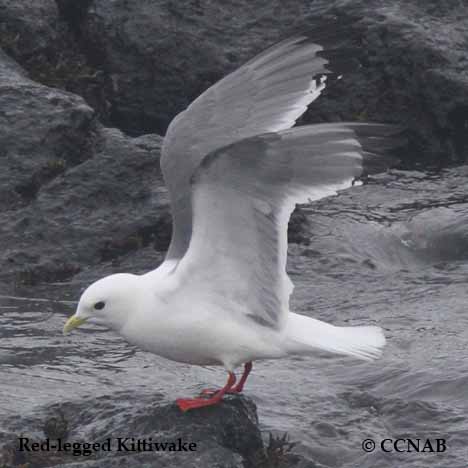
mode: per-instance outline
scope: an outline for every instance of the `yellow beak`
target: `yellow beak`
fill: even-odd
[[[64,335],[68,333],[72,330],[78,327],[88,320],[85,318],[78,317],[74,315],[69,318],[65,324],[63,329],[63,333]]]

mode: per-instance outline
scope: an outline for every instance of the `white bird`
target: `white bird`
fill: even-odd
[[[173,237],[165,260],[160,267],[143,275],[115,274],[99,280],[87,288],[81,297],[76,312],[64,325],[64,334],[91,318],[98,319],[132,343],[148,351],[172,360],[197,365],[222,365],[228,373],[228,381],[222,389],[190,399],[177,399],[182,411],[218,403],[226,393],[241,392],[254,360],[281,358],[297,354],[308,354],[318,349],[368,360],[378,357],[385,342],[382,330],[375,326],[341,327],[289,311],[289,297],[293,288],[286,272],[288,220],[296,204],[321,199],[349,186],[360,175],[384,170],[388,161],[374,152],[390,147],[395,128],[385,124],[332,123],[292,127],[325,86],[325,78],[330,75],[328,50],[304,37],[293,37],[271,47],[208,89],[171,122],[164,140],[161,165],[170,196],[173,219]],[[244,372],[237,384],[234,370],[243,364]],[[336,56],[336,50],[330,48],[330,56]]]

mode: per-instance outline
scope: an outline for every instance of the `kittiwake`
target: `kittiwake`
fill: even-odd
[[[286,272],[288,221],[296,203],[305,203],[328,196],[351,186],[355,178],[387,169],[388,159],[378,151],[391,147],[396,128],[392,125],[369,123],[325,123],[292,127],[325,87],[327,77],[338,76],[340,55],[312,41],[307,36],[288,38],[266,50],[209,88],[171,122],[162,146],[161,166],[170,197],[173,220],[173,235],[165,260],[158,268],[143,275],[124,273],[110,275],[91,284],[81,296],[76,312],[64,325],[64,334],[92,318],[97,319],[140,348],[172,360],[195,365],[221,365],[229,373],[226,385],[218,391],[176,401],[183,411],[219,403],[226,393],[241,393],[254,360],[283,358],[288,356],[309,354],[318,349],[366,360],[378,358],[386,341],[382,329],[376,326],[340,327],[289,310],[289,299],[293,286]],[[243,376],[236,381],[235,369],[243,364]],[[337,57],[337,71],[331,57]]]

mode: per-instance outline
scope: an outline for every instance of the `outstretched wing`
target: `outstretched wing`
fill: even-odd
[[[182,258],[190,242],[192,211],[190,200],[190,179],[202,160],[207,154],[236,141],[267,132],[275,132],[290,128],[325,87],[325,79],[332,71],[337,74],[342,73],[350,64],[349,56],[340,52],[339,46],[323,33],[317,39],[330,47],[313,43],[305,36],[290,38],[268,49],[208,89],[172,121],[165,137],[162,151],[161,166],[170,195],[173,220],[173,235],[167,258]]]
[[[193,178],[192,199],[194,214],[192,239],[188,250],[174,271],[181,288],[193,288],[194,294],[205,294],[221,308],[228,308],[233,313],[248,316],[263,325],[280,328],[289,309],[289,296],[292,290],[292,285],[286,273],[287,241],[287,223],[296,203],[319,199],[351,186],[353,179],[367,173],[379,172],[387,167],[389,159],[375,153],[381,148],[391,147],[395,127],[386,125],[337,123],[303,126],[280,132],[265,134],[249,138],[215,151],[205,158]]]

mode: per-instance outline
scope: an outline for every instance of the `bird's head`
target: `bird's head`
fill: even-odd
[[[65,334],[78,327],[89,319],[96,319],[95,321],[116,330],[120,329],[124,326],[128,319],[137,302],[139,285],[138,281],[139,277],[135,275],[122,273],[108,276],[101,279],[92,284],[85,290],[80,298],[76,312],[65,324],[63,332]]]

